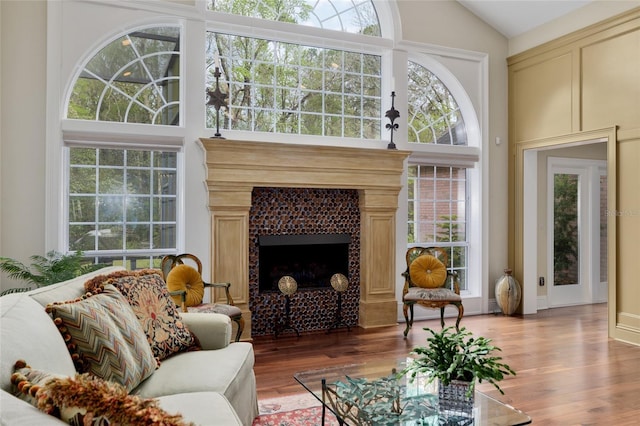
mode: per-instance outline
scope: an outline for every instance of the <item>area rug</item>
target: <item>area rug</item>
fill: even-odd
[[[259,400],[259,416],[253,421],[253,426],[320,426],[322,423],[322,409],[320,401],[319,401],[309,393],[305,393],[269,399]],[[335,426],[339,424],[334,415],[328,410],[325,416],[325,426]]]

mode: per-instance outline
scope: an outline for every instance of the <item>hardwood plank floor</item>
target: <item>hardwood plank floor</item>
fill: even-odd
[[[502,349],[503,359],[518,373],[500,382],[505,396],[486,383],[478,385],[478,389],[529,414],[536,424],[553,425],[601,425],[609,423],[619,425],[640,425],[640,347],[607,339],[607,304],[597,304],[544,310],[535,315],[517,316],[488,315],[464,317],[461,324],[474,333],[493,339],[494,344]],[[422,327],[440,328],[439,320],[415,322],[407,340],[402,337],[403,325],[366,330],[355,327],[349,332],[345,330],[302,335],[299,339],[294,336],[258,337],[254,339],[258,393],[260,399],[304,392],[303,388],[293,379],[293,374],[298,371],[385,358],[402,358],[414,347],[425,344],[427,333]],[[454,324],[454,319],[448,319],[447,324]]]

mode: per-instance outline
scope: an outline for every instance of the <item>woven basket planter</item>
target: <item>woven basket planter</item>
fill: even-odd
[[[474,392],[469,397],[467,394],[471,383],[465,381],[453,380],[447,385],[442,385],[440,382],[438,387],[439,405],[439,411],[462,416],[471,416],[473,411],[474,401]]]

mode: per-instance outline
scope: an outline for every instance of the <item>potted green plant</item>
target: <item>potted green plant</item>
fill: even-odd
[[[411,353],[414,357],[402,372],[413,380],[419,376],[426,379],[426,384],[438,380],[440,405],[446,407],[451,406],[459,408],[466,412],[471,410],[473,406],[473,397],[476,383],[485,381],[492,384],[503,394],[503,390],[499,387],[498,382],[508,375],[516,375],[515,371],[502,361],[501,357],[492,354],[501,349],[491,344],[491,340],[484,337],[474,337],[471,332],[462,327],[459,332],[453,327],[446,327],[439,332],[427,328],[423,328],[432,334],[427,339],[428,346],[414,348]],[[462,403],[464,408],[457,404]]]
[[[84,274],[98,269],[105,266],[104,264],[95,264],[84,258],[82,252],[78,251],[67,254],[60,253],[55,251],[49,251],[46,256],[34,255],[30,257],[33,262],[29,267],[16,260],[5,257],[0,257],[0,270],[6,273],[10,278],[25,281],[38,287],[44,286],[68,280]]]

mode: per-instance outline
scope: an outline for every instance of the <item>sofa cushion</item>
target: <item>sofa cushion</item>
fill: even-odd
[[[86,292],[84,286],[85,282],[95,276],[109,274],[118,271],[126,270],[121,266],[110,266],[82,275],[70,280],[46,286],[33,290],[27,294],[44,307],[48,304],[60,301],[71,300],[82,297]]]
[[[226,426],[243,425],[240,419],[227,399],[221,394],[214,392],[190,392],[179,394],[166,396],[157,398],[160,407],[168,412],[181,412],[184,420],[199,425],[222,425]]]
[[[119,383],[129,390],[133,389],[141,382],[152,374],[157,367],[157,363],[145,334],[131,307],[121,293],[108,284],[100,294],[86,296],[72,301],[51,303],[46,307],[66,342],[77,370],[82,373],[89,372],[101,378]]]
[[[254,357],[253,346],[247,342],[237,342],[231,344],[222,350],[209,350],[180,353],[163,361],[158,370],[132,392],[148,398],[191,392],[217,392],[223,394],[231,404],[243,423],[249,426],[257,413],[257,398],[254,371]]]
[[[50,317],[46,313],[44,307],[34,300],[26,293],[19,293],[0,296],[0,387],[9,393],[11,390],[10,378],[13,372],[15,362],[20,359],[28,359],[32,366],[52,373],[66,376],[75,374],[75,368],[64,341]]]
[[[99,293],[105,285],[112,285],[123,294],[131,306],[143,329],[155,355],[160,361],[178,352],[199,349],[199,345],[195,337],[186,326],[182,320],[176,305],[171,298],[163,279],[157,270],[148,269],[136,271],[118,271],[108,275],[100,275],[86,282],[84,287],[88,292]]]
[[[42,426],[64,426],[65,423],[53,416],[48,415],[39,410],[34,406],[22,400],[15,397],[5,390],[0,390],[0,425],[5,426],[29,426],[33,425]]]

